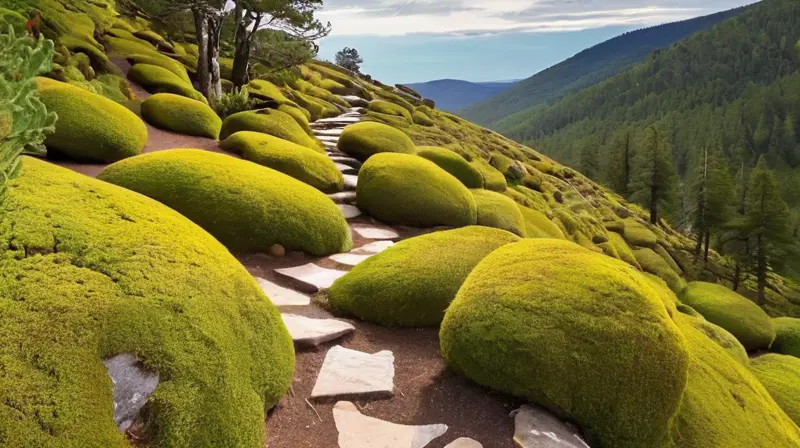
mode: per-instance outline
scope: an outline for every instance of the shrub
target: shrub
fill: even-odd
[[[506,179],[504,175],[484,160],[480,159],[476,159],[471,162],[482,174],[484,181],[484,188],[488,190],[499,192],[504,192],[508,187]]]
[[[756,304],[723,286],[702,282],[691,282],[681,294],[681,301],[695,309],[709,321],[725,329],[734,335],[748,351],[768,349],[775,338],[775,331],[768,315]]]
[[[0,220],[0,245],[7,249],[0,257],[0,314],[0,364],[15,373],[0,376],[0,401],[31,412],[0,410],[0,431],[11,446],[129,448],[130,443],[114,424],[111,383],[102,359],[122,353],[135,354],[149,370],[159,373],[162,381],[147,405],[148,437],[164,446],[219,446],[219,440],[236,447],[263,447],[265,412],[290,388],[294,364],[294,348],[278,312],[252,277],[220,243],[184,217],[146,197],[35,159],[27,158],[7,197],[6,218]]]
[[[679,314],[674,318],[682,332],[689,352],[689,366],[687,383],[680,409],[672,428],[672,444],[664,446],[687,447],[716,447],[735,448],[800,446],[800,436],[797,428],[781,410],[761,384],[745,366],[738,362],[702,331],[695,328],[690,317]]]
[[[222,122],[215,112],[208,106],[203,103],[182,96],[166,93],[161,93],[151,96],[142,103],[141,111],[143,118],[149,123],[157,127],[183,134],[207,137],[218,140]]]
[[[446,313],[440,332],[441,350],[450,367],[482,385],[538,403],[544,403],[582,427],[590,445],[620,448],[660,448],[668,435],[671,420],[678,410],[686,380],[688,358],[680,332],[670,318],[658,294],[644,277],[623,262],[587,250],[567,241],[547,239],[527,239],[498,249],[482,260],[467,278]]]
[[[45,78],[38,78],[40,98],[49,111],[57,113],[59,118],[56,123],[55,132],[48,137],[45,142],[48,148],[60,152],[76,159],[106,162],[113,162],[139,154],[147,142],[147,129],[141,119],[123,106],[99,95],[74,86]]]
[[[657,236],[649,229],[637,221],[631,218],[624,220],[624,227],[623,236],[628,243],[634,246],[653,248],[657,245]]]
[[[490,191],[478,189],[473,189],[472,192],[477,208],[477,223],[479,226],[492,227],[508,231],[522,237],[527,236],[525,219],[516,203],[511,199],[501,194]]]
[[[771,347],[771,351],[782,354],[794,356],[800,358],[800,319],[787,317],[773,319],[772,322],[776,333],[776,337]]]
[[[421,227],[431,227],[441,225],[458,227],[476,224],[477,214],[475,202],[469,190],[448,173],[429,161],[419,157],[405,154],[383,153],[372,157],[361,167],[357,189],[357,200],[359,208],[374,217],[389,224],[400,224]]]
[[[221,148],[226,151],[240,155],[245,159],[281,172],[325,192],[334,192],[342,190],[344,186],[343,176],[337,169],[332,160],[325,155],[306,147],[263,133],[247,131],[240,131],[229,137],[221,143]]]
[[[274,109],[263,109],[256,111],[248,111],[237,113],[226,118],[223,122],[220,138],[224,139],[233,134],[240,131],[253,131],[268,134],[323,153],[325,152],[321,143],[308,135],[290,115]]]
[[[516,236],[501,230],[471,226],[465,228],[433,233],[405,240],[359,264],[346,275],[335,282],[328,292],[329,303],[337,312],[355,316],[361,319],[387,326],[437,326],[442,320],[446,309],[471,270],[487,255],[499,247],[520,240]]]
[[[368,110],[379,113],[390,115],[398,116],[403,118],[410,123],[412,120],[411,113],[405,108],[387,101],[375,100],[369,103]]]
[[[197,91],[189,84],[183,81],[168,70],[154,65],[140,63],[133,66],[128,73],[128,78],[145,88],[148,92],[155,93],[170,93],[184,96],[191,99],[207,103],[205,97]]]
[[[273,244],[281,244],[287,251],[298,250],[320,256],[346,251],[352,247],[350,230],[341,212],[332,201],[316,189],[277,171],[225,155],[200,150],[180,149],[146,154],[108,166],[98,176],[102,180],[131,189],[161,202],[179,212],[205,229],[233,251],[250,252],[266,252]]]
[[[518,207],[525,221],[526,236],[529,238],[543,238],[566,239],[564,234],[559,227],[544,214],[540,212],[518,204]]]
[[[254,104],[254,100],[251,100],[248,89],[245,85],[244,87],[230,91],[212,99],[211,106],[215,112],[220,118],[224,119],[233,114],[250,110]]]
[[[763,385],[775,401],[795,424],[800,425],[800,359],[790,356],[775,354],[767,354],[754,359],[751,364],[751,370]]]
[[[415,154],[415,147],[413,141],[402,131],[380,123],[370,122],[363,122],[350,125],[345,128],[338,142],[338,149],[347,154],[362,160],[366,160],[377,153],[394,153]]]
[[[642,269],[633,252],[621,235],[613,232],[608,232],[609,243],[618,255],[619,259],[639,269]]]
[[[483,178],[479,170],[472,165],[460,155],[446,148],[438,147],[423,146],[416,149],[416,154],[433,162],[459,180],[468,188],[483,188]]]
[[[686,282],[670,266],[661,256],[651,249],[647,248],[637,249],[633,251],[634,256],[637,262],[645,272],[648,272],[657,276],[664,280],[670,288],[676,293],[680,293],[686,286]]]

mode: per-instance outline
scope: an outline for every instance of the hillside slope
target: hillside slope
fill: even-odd
[[[409,87],[415,90],[427,98],[433,99],[436,103],[437,107],[443,110],[454,112],[463,109],[483,100],[493,97],[508,89],[513,87],[514,82],[494,82],[476,83],[467,81],[450,79],[444,79],[427,82],[408,84]]]
[[[543,103],[550,103],[570,93],[603,81],[625,70],[634,64],[643,60],[654,51],[665,47],[696,32],[709,29],[715,25],[746,10],[747,6],[689,20],[662,25],[630,32],[609,40],[586,50],[517,84],[513,88],[485,101],[473,105],[459,112],[463,117],[503,133],[530,113],[528,109]],[[520,117],[513,116],[520,112]]]

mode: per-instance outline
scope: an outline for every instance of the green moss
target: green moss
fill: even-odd
[[[263,133],[247,131],[240,131],[229,137],[221,143],[221,148],[226,151],[237,154],[245,159],[281,172],[312,186],[322,191],[330,193],[342,190],[344,186],[344,181],[342,175],[337,169],[332,160],[325,155],[306,147]]]
[[[290,102],[277,86],[268,81],[258,79],[250,82],[247,87],[250,95],[261,99],[272,100],[279,104],[285,104]]]
[[[102,359],[122,353],[134,353],[148,369],[159,373],[161,381],[147,407],[153,446],[263,447],[265,413],[290,387],[294,363],[294,349],[276,308],[269,302],[254,279],[225,248],[203,230],[175,212],[143,196],[35,159],[24,159],[21,175],[13,181],[0,223],[0,309],[0,362],[4,372],[0,379],[0,434],[8,446],[49,448],[66,447],[130,447],[113,420],[112,386]]]
[[[507,181],[504,175],[483,159],[476,159],[471,162],[482,174],[484,181],[484,187],[488,190],[499,192],[503,192],[508,188]]]
[[[417,107],[412,114],[412,119],[413,123],[418,125],[427,127],[431,127],[435,125],[435,123],[431,117],[423,112],[419,110],[421,108]]]
[[[294,83],[294,88],[299,91],[313,97],[318,98],[332,104],[336,104],[345,108],[350,108],[349,104],[338,96],[325,89],[315,86],[312,84],[301,79],[296,79]]]
[[[337,146],[340,151],[357,158],[365,160],[378,153],[392,153],[415,154],[415,145],[406,134],[390,126],[373,122],[363,122],[347,126],[340,137]]]
[[[621,235],[613,232],[608,232],[609,244],[613,246],[618,255],[619,259],[639,269],[642,269],[633,252]]]
[[[800,446],[800,435],[797,427],[781,410],[766,390],[747,368],[733,358],[725,350],[692,324],[692,318],[678,314],[675,319],[684,336],[690,357],[687,386],[684,392],[680,410],[672,430],[672,446],[683,448],[701,448],[716,447],[735,448]]]
[[[448,173],[426,159],[406,154],[380,153],[370,158],[361,168],[357,188],[357,200],[359,208],[374,217],[389,224],[400,224],[420,227],[447,226],[461,227],[475,224],[477,219],[476,204],[469,190]]]
[[[455,177],[460,181],[468,188],[483,188],[483,177],[479,171],[465,159],[460,155],[446,148],[424,146],[417,148],[416,152],[418,156],[425,158],[435,163],[440,167]]]
[[[669,265],[661,256],[651,249],[647,248],[637,249],[633,251],[634,256],[637,262],[645,272],[648,272],[662,278],[674,292],[679,293],[685,288],[686,283]]]
[[[405,108],[389,102],[380,100],[375,100],[369,103],[368,110],[383,114],[392,115],[401,117],[411,124],[412,121],[411,113]]]
[[[232,76],[233,64],[233,59],[231,58],[220,57],[217,60],[219,64],[220,72],[220,76],[222,79],[231,80]]]
[[[147,142],[147,130],[141,119],[123,106],[99,95],[74,86],[45,78],[38,78],[40,98],[49,111],[57,112],[59,118],[56,124],[56,131],[45,140],[47,147],[77,159],[107,162],[113,162],[138,154]]]
[[[352,245],[350,230],[338,207],[321,192],[280,172],[228,156],[200,150],[180,149],[146,154],[110,165],[99,175],[100,179],[131,189],[168,205],[201,226],[232,250],[246,252],[266,252],[273,244],[281,244],[287,251],[301,250],[313,255],[326,255],[350,250]]]
[[[436,326],[442,321],[445,311],[469,273],[485,256],[501,246],[520,239],[505,231],[474,226],[459,229],[437,232],[405,240],[357,265],[352,271],[335,282],[328,292],[329,303],[338,312],[387,326]]]
[[[687,306],[692,311],[698,315],[692,319],[687,318],[687,321],[697,330],[705,334],[710,339],[715,342],[729,354],[734,359],[744,366],[749,366],[749,358],[746,350],[736,337],[728,331],[723,328],[712,323],[706,320],[702,315],[692,308]],[[691,314],[683,313],[689,316]]]
[[[107,34],[114,37],[134,42],[138,45],[137,49],[145,49],[150,52],[157,52],[157,48],[151,44],[146,40],[140,38],[136,36],[130,31],[125,29],[119,28],[113,28],[109,30],[108,29]],[[133,47],[122,47],[129,50],[134,48]]]
[[[189,84],[185,82],[168,70],[158,66],[142,63],[138,63],[132,67],[128,73],[128,78],[152,93],[170,93],[183,96],[191,99],[206,103],[208,102],[204,97]]]
[[[565,241],[546,239],[528,239],[501,248],[491,253],[472,271],[446,313],[440,332],[442,353],[450,367],[483,385],[550,407],[581,426],[590,446],[624,448],[661,447],[667,438],[670,424],[679,407],[686,380],[688,358],[681,334],[647,280],[628,265]]]
[[[482,226],[496,228],[508,231],[522,237],[527,237],[525,218],[516,203],[511,199],[499,193],[480,189],[473,189],[472,192],[477,208],[477,225]]]
[[[787,317],[773,319],[772,322],[776,333],[776,337],[771,347],[771,351],[782,354],[794,356],[800,358],[800,319]]]
[[[671,269],[679,275],[683,273],[682,269],[680,267],[669,252],[660,244],[658,244],[654,247],[654,251],[669,265]]]
[[[165,44],[166,42],[162,36],[150,30],[141,30],[135,32],[134,36],[140,39],[142,39],[154,45]]]
[[[220,138],[224,139],[233,134],[240,131],[253,131],[271,135],[323,153],[324,149],[321,143],[307,134],[292,116],[278,110],[270,109],[263,109],[256,111],[244,111],[229,116],[223,122]]]
[[[544,214],[540,212],[521,205],[517,205],[524,218],[526,226],[526,236],[529,238],[543,238],[566,239],[565,235],[558,226],[554,223]]]
[[[624,228],[623,237],[630,245],[634,246],[650,248],[654,248],[657,243],[657,236],[649,229],[634,219],[628,219],[624,220]]]
[[[222,121],[208,105],[182,96],[166,93],[160,93],[150,97],[143,102],[141,110],[143,118],[153,126],[183,134],[207,137],[218,140]]]
[[[781,408],[796,425],[800,425],[800,359],[790,356],[775,354],[767,354],[754,359],[751,364],[751,370]]]
[[[338,116],[340,113],[339,109],[332,104],[320,99],[310,96],[298,91],[292,91],[292,97],[297,104],[309,112],[311,121],[316,121],[323,118],[329,118]]]
[[[775,338],[775,331],[768,315],[756,304],[723,286],[702,282],[691,282],[680,296],[682,302],[690,306],[703,315],[705,319],[725,329],[734,335],[748,351],[768,349]]]
[[[313,132],[310,126],[308,112],[298,106],[292,106],[288,104],[282,104],[276,109],[287,114],[291,116],[297,123],[310,137],[314,136]]]
[[[186,69],[181,63],[159,53],[148,53],[144,54],[133,54],[127,57],[134,65],[139,64],[143,64],[154,65],[167,70],[178,77],[187,85],[191,86],[191,81],[187,73]]]

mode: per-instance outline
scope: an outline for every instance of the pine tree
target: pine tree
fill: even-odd
[[[633,157],[632,136],[630,130],[625,130],[620,134],[615,136],[609,161],[606,168],[606,178],[610,187],[616,192],[624,197],[628,197],[628,187],[630,183],[631,162]]]
[[[693,222],[693,228],[698,234],[698,240],[694,256],[698,257],[705,243],[704,260],[708,260],[710,241],[713,233],[721,229],[729,220],[732,214],[731,200],[734,190],[733,181],[728,170],[727,164],[720,151],[711,151],[704,147],[700,162],[697,166],[690,194],[692,205],[690,216]]]
[[[633,163],[633,178],[630,186],[631,198],[644,206],[649,207],[651,224],[657,225],[659,221],[659,210],[669,209],[674,199],[677,177],[671,147],[660,130],[653,125],[645,129],[643,141],[637,150]]]

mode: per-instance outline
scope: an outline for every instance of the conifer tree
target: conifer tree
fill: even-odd
[[[643,140],[637,151],[633,161],[633,175],[630,187],[631,199],[640,203],[645,207],[649,207],[650,215],[650,222],[655,225],[659,222],[660,212],[670,207],[674,199],[677,177],[671,147],[661,131],[653,125],[645,130]]]
[[[632,136],[630,130],[626,130],[616,135],[612,144],[610,158],[607,167],[606,179],[613,190],[624,197],[628,197],[628,187],[630,183],[630,176],[633,151]]]
[[[727,163],[724,158],[718,150],[714,151],[704,148],[702,152],[700,162],[697,166],[690,194],[692,207],[689,214],[698,237],[695,256],[698,257],[704,244],[704,260],[707,262],[712,234],[725,226],[732,216],[732,199],[734,195],[733,181],[728,170]]]

